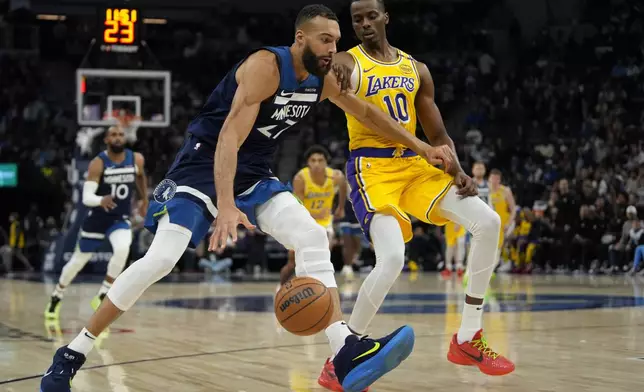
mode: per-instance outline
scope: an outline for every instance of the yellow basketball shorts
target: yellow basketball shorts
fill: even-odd
[[[395,148],[362,148],[352,151],[347,166],[347,176],[351,189],[350,198],[357,218],[368,238],[370,222],[376,212],[395,216],[402,230],[404,241],[409,241],[413,236],[409,214],[427,223],[441,226],[449,221],[440,216],[437,206],[453,183],[453,177],[434,167],[410,150],[406,150],[401,157],[394,157]]]
[[[449,247],[455,246],[457,243],[459,238],[465,237],[466,232],[463,226],[459,226],[458,230],[456,230],[457,224],[450,221],[445,224],[445,237],[446,245]]]

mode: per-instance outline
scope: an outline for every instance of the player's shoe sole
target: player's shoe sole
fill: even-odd
[[[413,330],[410,326],[405,326],[374,356],[357,366],[349,372],[342,382],[342,386],[345,392],[361,392],[387,373],[394,369],[410,355],[413,350],[415,339],[415,335]]]

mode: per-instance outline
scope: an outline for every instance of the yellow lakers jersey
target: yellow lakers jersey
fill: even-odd
[[[332,216],[331,212],[333,205],[333,200],[335,193],[335,187],[333,179],[333,169],[329,168],[326,168],[326,177],[324,183],[320,185],[314,182],[311,176],[310,170],[307,166],[300,171],[304,181],[305,186],[303,203],[307,210],[313,214],[325,213],[324,218],[316,219],[319,224],[326,227],[332,224]]]
[[[383,62],[370,57],[361,45],[348,50],[356,62],[355,68],[358,78],[355,94],[360,98],[373,104],[389,115],[411,133],[415,135],[417,119],[415,108],[415,98],[420,86],[420,78],[414,60],[410,55],[398,50],[398,59],[393,62]],[[364,126],[354,117],[347,114],[347,124],[350,140],[349,149],[354,150],[365,147],[378,148],[404,148],[403,146],[395,143],[381,136],[374,131]]]
[[[529,235],[531,230],[531,222],[527,220],[523,219],[522,219],[520,224],[518,228],[518,236],[524,237]]]
[[[501,220],[503,226],[509,219],[511,215],[509,210],[509,206],[505,196],[506,190],[506,186],[500,186],[495,192],[490,189],[489,198],[490,203],[493,208],[498,214]]]

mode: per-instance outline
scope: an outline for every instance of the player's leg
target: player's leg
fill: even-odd
[[[295,250],[296,259],[296,275],[311,277],[321,281],[330,291],[334,306],[334,312],[330,322],[325,331],[334,357],[333,362],[328,361],[325,370],[335,372],[337,379],[345,391],[360,391],[397,366],[410,354],[413,348],[414,336],[412,328],[406,326],[383,338],[375,341],[367,338],[361,339],[354,335],[343,320],[338,290],[331,261],[327,234],[325,229],[314,221],[306,210],[293,195],[287,192],[281,192],[257,208],[257,221],[261,230],[272,236],[286,247]]]
[[[165,214],[159,219],[155,237],[150,247],[144,256],[135,262],[117,278],[99,308],[91,317],[86,326],[68,346],[61,347],[55,354],[53,363],[41,381],[41,392],[50,392],[69,391],[71,380],[85,361],[85,357],[92,349],[97,336],[119,317],[124,312],[130,308],[149,286],[171,272],[190,242],[192,234],[191,230],[178,224],[171,223],[166,209]]]
[[[116,278],[120,275],[124,268],[128,257],[132,240],[132,231],[128,228],[126,229],[117,229],[108,234],[108,238],[112,247],[113,254],[108,263],[105,277],[99,290],[96,297],[92,301],[92,307],[96,310],[113,284]]]
[[[376,258],[376,265],[365,279],[359,290],[355,305],[349,321],[349,326],[359,334],[365,334],[367,328],[378,311],[391,287],[400,274],[404,266],[405,243],[399,222],[394,216],[376,213],[371,221],[369,231]]]
[[[463,275],[464,271],[465,249],[465,235],[463,234],[457,238],[455,248],[455,252],[456,268],[457,274],[459,277]]]
[[[342,236],[343,248],[342,246],[343,264],[342,274],[346,279],[350,280],[354,279],[355,276],[353,268],[354,261],[360,248],[360,238],[353,235],[352,230],[349,224],[348,224],[342,228],[343,233]]]
[[[509,373],[514,370],[514,364],[502,356],[492,351],[482,335],[482,317],[484,297],[493,272],[498,260],[498,245],[501,222],[499,216],[485,203],[476,197],[462,198],[456,194],[456,187],[451,187],[440,202],[436,213],[445,218],[464,226],[472,235],[472,239],[468,262],[469,279],[466,291],[466,295],[460,330],[452,338],[448,355],[448,359],[455,363],[465,365],[477,365],[482,372],[491,375],[500,375]]]
[[[455,241],[452,241],[448,238],[446,238],[445,245],[445,265],[443,271],[440,273],[445,277],[450,277],[453,270],[453,262],[455,258],[456,248]]]
[[[644,245],[638,245],[635,249],[634,253],[633,264],[632,268],[629,272],[630,275],[633,275],[637,273],[644,258]]]
[[[96,246],[100,244],[100,241],[94,240],[81,239],[68,262],[64,265],[58,282],[51,296],[44,313],[46,319],[55,319],[59,317],[62,298],[66,289],[91,258],[93,253],[91,253]]]

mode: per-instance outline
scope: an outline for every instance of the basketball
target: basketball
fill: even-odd
[[[328,324],[333,313],[333,302],[329,291],[325,285],[316,279],[308,277],[296,277],[283,285],[276,295],[275,300],[275,314],[282,327],[293,334],[301,336],[306,336],[313,335],[323,330]]]

